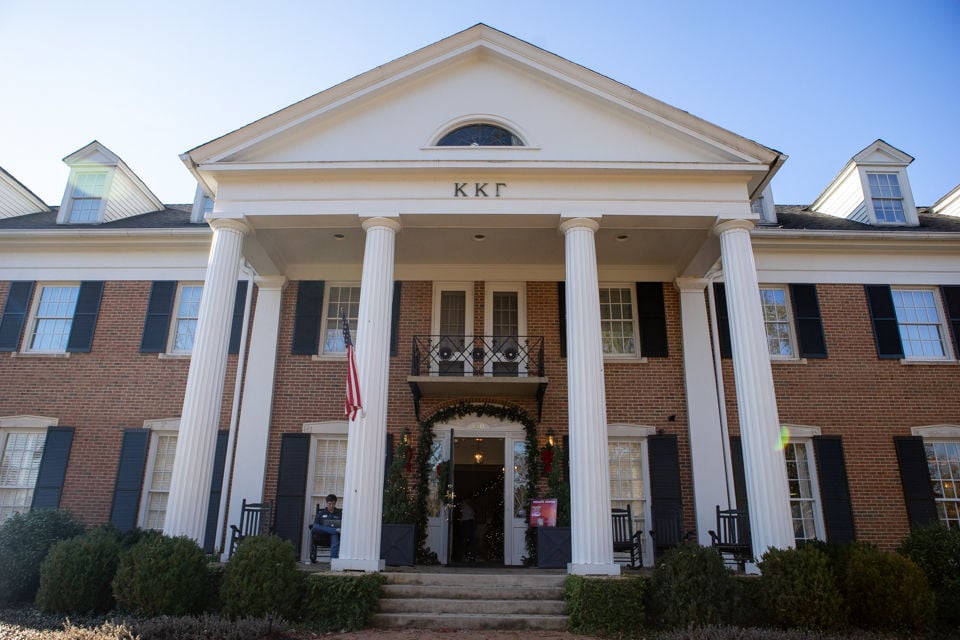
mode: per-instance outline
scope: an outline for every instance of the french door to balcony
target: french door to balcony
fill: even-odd
[[[434,290],[433,335],[438,337],[439,342],[436,346],[437,359],[430,362],[430,374],[444,376],[462,376],[472,374],[472,362],[469,357],[470,350],[466,342],[467,338],[473,335],[473,283],[435,283]]]
[[[486,355],[484,366],[484,376],[506,376],[511,377],[527,375],[527,358],[522,356],[526,347],[518,341],[526,339],[526,316],[525,289],[523,283],[486,283],[484,301],[484,331],[491,353]]]

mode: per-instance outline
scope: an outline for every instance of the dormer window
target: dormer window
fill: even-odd
[[[103,196],[107,173],[101,172],[77,173],[71,197],[69,217],[69,223],[99,223]]]
[[[906,222],[903,204],[903,198],[897,173],[867,173],[875,217],[878,223],[902,224]]]
[[[523,142],[517,135],[502,127],[495,125],[483,123],[477,123],[459,127],[446,134],[437,142],[437,146],[524,146]]]

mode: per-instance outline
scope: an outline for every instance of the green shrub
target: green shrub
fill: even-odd
[[[840,586],[853,623],[863,628],[898,629],[904,628],[921,629],[934,620],[936,599],[922,570],[906,557],[873,549],[858,547],[853,552],[847,564]]]
[[[84,533],[84,526],[66,511],[44,509],[31,511],[25,514],[15,514],[0,524],[0,603],[33,602],[40,584],[40,567],[50,548],[57,541],[71,538]]]
[[[764,618],[763,586],[758,575],[734,575],[732,579],[731,600],[731,605],[724,623],[744,628],[751,627],[761,627],[770,623]]]
[[[92,530],[81,536],[55,543],[41,565],[40,584],[36,600],[37,607],[47,611],[78,613],[104,613],[113,609],[114,605],[111,583],[116,573],[121,548],[116,531],[106,527],[101,527]]]
[[[245,616],[260,617],[272,614],[291,620],[298,619],[305,576],[297,570],[295,551],[292,544],[275,536],[247,537],[240,545],[225,567],[220,597],[222,612],[233,619]]]
[[[306,577],[303,593],[303,607],[302,612],[304,620],[310,624],[311,629],[328,632],[360,630],[367,626],[377,607],[385,579],[381,574],[366,574],[361,576],[320,574]]]
[[[588,578],[580,576],[567,576],[564,586],[564,596],[568,608],[570,629],[578,633],[610,637],[618,635],[632,635],[645,624],[644,596],[648,586],[648,580],[643,577],[597,578]]]
[[[808,545],[798,549],[769,549],[758,564],[761,571],[761,590],[767,618],[770,623],[781,626],[811,629],[836,629],[846,625],[846,615],[829,556],[814,546]]]
[[[655,565],[648,593],[649,612],[660,627],[687,627],[723,623],[729,610],[732,591],[732,574],[725,566],[721,557],[714,549],[702,547],[694,543],[686,543],[669,552]]]
[[[117,572],[112,585],[117,604],[121,610],[148,615],[187,615],[201,612],[206,604],[208,579],[206,557],[195,541],[185,537],[152,536],[145,536],[129,549],[121,554]]]
[[[960,529],[949,529],[939,524],[932,526],[913,530],[900,546],[899,552],[910,558],[925,574],[936,596],[938,620],[942,623],[955,626],[960,625]]]

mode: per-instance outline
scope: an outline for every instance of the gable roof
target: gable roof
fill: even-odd
[[[0,219],[5,218],[50,211],[49,207],[37,196],[11,174],[0,166]]]
[[[550,84],[574,95],[591,98],[599,103],[626,113],[642,125],[714,150],[717,156],[730,159],[727,164],[753,165],[752,170],[761,173],[751,184],[751,192],[759,193],[786,158],[783,154],[664,103],[614,80],[483,24],[472,27],[332,87],[229,133],[187,151],[180,157],[210,193],[215,193],[216,178],[206,171],[229,164],[235,170],[250,160],[252,150],[314,125],[381,98],[387,93],[437,75],[461,63],[479,60],[491,61]],[[309,169],[299,157],[299,165],[287,169],[303,170]],[[256,170],[267,168],[264,163],[257,163]],[[346,158],[321,158],[329,162]]]

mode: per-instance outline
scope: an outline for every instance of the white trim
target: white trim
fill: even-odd
[[[430,142],[422,147],[423,150],[461,149],[473,147],[457,146],[438,146],[438,142],[446,135],[462,127],[477,124],[485,124],[502,127],[521,140],[522,146],[496,146],[496,150],[511,149],[527,149],[539,150],[539,146],[535,144],[529,134],[516,123],[502,116],[491,114],[467,114],[449,120],[436,129],[428,138]]]
[[[36,281],[31,295],[32,299],[21,339],[20,355],[64,355],[70,353],[66,351],[69,342],[69,331],[63,349],[55,350],[36,349],[31,347],[32,339],[36,328],[37,316],[44,289],[57,287],[77,289],[77,302],[79,302],[79,296],[81,285],[81,281]],[[76,303],[71,318],[71,333],[72,331],[72,323],[76,313]]]
[[[337,420],[335,421],[325,421],[304,423],[302,427],[302,432],[316,435],[320,434],[325,435],[348,435],[349,423],[344,420]]]
[[[608,282],[602,281],[598,283],[598,293],[605,289],[627,289],[630,293],[632,313],[631,319],[634,347],[634,353],[613,354],[603,353],[602,357],[604,361],[636,362],[647,363],[647,358],[641,351],[641,340],[639,332],[639,325],[637,291],[635,283],[625,282]],[[604,323],[604,319],[598,308],[597,312],[600,317],[600,324]],[[597,338],[602,340],[602,336],[597,336]]]
[[[808,439],[813,437],[822,435],[820,427],[798,425],[787,423],[783,423],[780,428],[786,428],[788,431],[791,439]]]
[[[147,455],[141,487],[137,516],[137,526],[146,529],[150,503],[149,496],[151,490],[156,462],[159,440],[163,436],[179,435],[180,421],[182,420],[178,417],[162,419],[145,420],[143,428],[150,431]],[[173,456],[176,457],[176,449]],[[166,493],[169,495],[169,488]]]
[[[786,361],[790,362],[799,360],[799,347],[796,332],[796,327],[792,303],[790,284],[780,284],[760,283],[758,287],[758,293],[761,298],[761,309],[763,309],[763,299],[762,292],[764,289],[771,290],[782,291],[784,295],[784,306],[786,310],[786,323],[788,327],[789,334],[788,339],[791,352],[789,355],[785,355],[769,353],[769,342],[767,343],[768,353],[772,362],[781,362]],[[766,330],[768,323],[765,314],[763,321],[766,336],[769,341],[769,334],[766,334]]]
[[[942,356],[907,355],[900,361],[906,363],[937,363],[942,362],[951,363],[956,361],[951,338],[951,331],[943,305],[941,286],[919,285],[891,285],[891,297],[894,291],[909,291],[914,292],[918,291],[929,292],[931,296],[937,316],[936,326],[938,327]],[[909,323],[926,326],[933,326],[935,323]],[[898,316],[897,321],[898,333],[900,329],[901,322]],[[894,308],[896,304],[894,300]]]
[[[19,429],[23,430],[32,429],[43,429],[52,426],[56,426],[60,423],[58,418],[21,414],[22,415],[4,416],[0,416],[0,429]]]
[[[182,294],[185,287],[199,287],[202,300],[204,285],[204,281],[178,281],[174,302],[171,312],[166,347],[166,351],[160,354],[161,358],[189,358],[192,354],[192,344],[190,350],[176,350],[175,346],[178,324],[181,318],[179,314],[179,310],[182,298]],[[199,322],[199,306],[198,309],[198,316],[194,320]]]
[[[518,339],[527,336],[526,282],[486,282],[484,293],[484,315],[483,336],[493,336],[493,301],[495,292],[517,293],[517,333]],[[494,363],[506,361],[497,353],[491,353],[485,359],[486,374],[492,374]],[[525,375],[527,371],[524,367],[523,363],[518,361],[518,375]]]
[[[330,298],[333,288],[361,290],[361,283],[354,281],[324,281],[324,293],[320,316],[319,336],[316,355],[314,353],[314,359],[333,361],[343,361],[346,357],[346,350],[340,352],[336,351],[326,352],[325,347],[326,327],[328,318],[327,311],[330,304]],[[348,321],[352,322],[351,329],[351,339],[355,345],[357,341],[359,318],[350,318],[348,313]]]
[[[960,439],[960,425],[946,424],[919,426],[911,428],[911,434],[915,436],[919,436],[923,438],[938,438]]]

